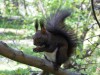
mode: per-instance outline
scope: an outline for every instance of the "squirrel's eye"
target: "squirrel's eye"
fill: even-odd
[[[39,42],[39,39],[37,39],[36,42]]]

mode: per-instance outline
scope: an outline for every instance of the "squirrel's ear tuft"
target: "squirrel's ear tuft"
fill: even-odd
[[[41,20],[40,21],[41,32],[42,34],[46,34],[46,30],[44,26],[44,22],[45,21]]]
[[[38,30],[38,20],[36,18],[35,23],[35,27],[37,33]]]

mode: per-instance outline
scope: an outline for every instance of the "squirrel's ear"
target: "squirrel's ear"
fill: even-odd
[[[45,21],[41,20],[40,21],[41,33],[44,34],[46,33],[46,30],[44,26],[44,22]]]
[[[38,30],[38,20],[36,18],[35,23],[35,27],[37,33]]]

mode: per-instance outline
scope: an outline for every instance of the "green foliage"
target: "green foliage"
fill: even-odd
[[[60,8],[70,8],[74,11],[72,11],[72,15],[66,19],[65,23],[68,25],[67,28],[68,30],[72,30],[70,29],[73,28],[77,34],[78,40],[78,45],[74,55],[72,57],[73,63],[77,64],[75,65],[76,69],[75,70],[72,66],[71,70],[73,71],[77,71],[78,68],[79,72],[90,75],[99,75],[97,71],[96,70],[98,66],[100,69],[100,65],[97,63],[100,63],[100,59],[99,61],[100,55],[100,46],[99,48],[100,37],[99,39],[100,34],[99,35],[100,30],[97,25],[95,21],[93,20],[93,16],[91,12],[91,6],[89,6],[89,0],[84,0],[83,4],[81,0],[34,0],[32,3],[32,0],[31,1],[26,0],[20,1],[22,0],[0,0],[0,40],[7,41],[13,41],[12,43],[8,43],[8,45],[12,47],[20,50],[30,55],[38,56],[39,57],[43,57],[42,55],[44,54],[40,53],[34,53],[32,50],[34,46],[29,43],[31,39],[31,43],[32,41],[32,36],[35,32],[34,25],[34,21],[37,17],[39,19],[47,17],[52,11],[53,13],[55,12]],[[0,75],[17,75],[15,74],[21,75],[25,75],[29,74],[29,70],[20,68],[15,71],[0,71]],[[92,51],[91,55],[87,56],[84,55],[88,54],[90,53],[88,51]],[[20,16],[20,18],[10,18],[14,16]],[[82,4],[86,7],[84,9],[82,6]],[[25,41],[21,43],[19,42],[23,40]],[[15,4],[19,3],[18,6]],[[4,2],[4,7],[2,7]],[[25,43],[26,41],[27,43],[25,45]],[[28,42],[27,41],[25,40],[30,40],[28,41]],[[97,36],[98,34],[99,36]],[[24,7],[21,7],[22,6]]]
[[[6,71],[8,70],[2,71],[0,71],[0,75],[29,75],[30,74],[28,70],[29,69],[25,69],[19,68],[19,69],[11,71]]]

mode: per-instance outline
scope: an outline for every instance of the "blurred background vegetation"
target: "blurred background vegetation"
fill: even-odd
[[[69,8],[73,9],[72,15],[68,18],[65,20],[66,24],[74,29],[77,34],[78,40],[79,38],[78,45],[78,46],[76,50],[75,55],[72,56],[68,66],[66,67],[66,65],[64,66],[68,69],[75,72],[79,72],[83,74],[92,75],[100,75],[100,29],[94,19],[92,12],[91,5],[91,1],[89,0],[0,0],[0,40],[6,42],[9,46],[18,50],[21,50],[27,54],[32,55],[39,57],[43,57],[43,54],[41,53],[34,53],[32,50],[33,47],[32,36],[35,32],[34,31],[34,22],[36,18],[40,19],[42,18],[46,18],[51,12],[55,12],[56,11],[60,8]],[[19,63],[9,59],[2,56],[0,56],[0,75],[28,75],[33,71],[38,72],[36,71],[40,71],[39,69],[26,65]],[[94,3],[96,15],[99,21],[100,21],[100,0],[94,0]]]

